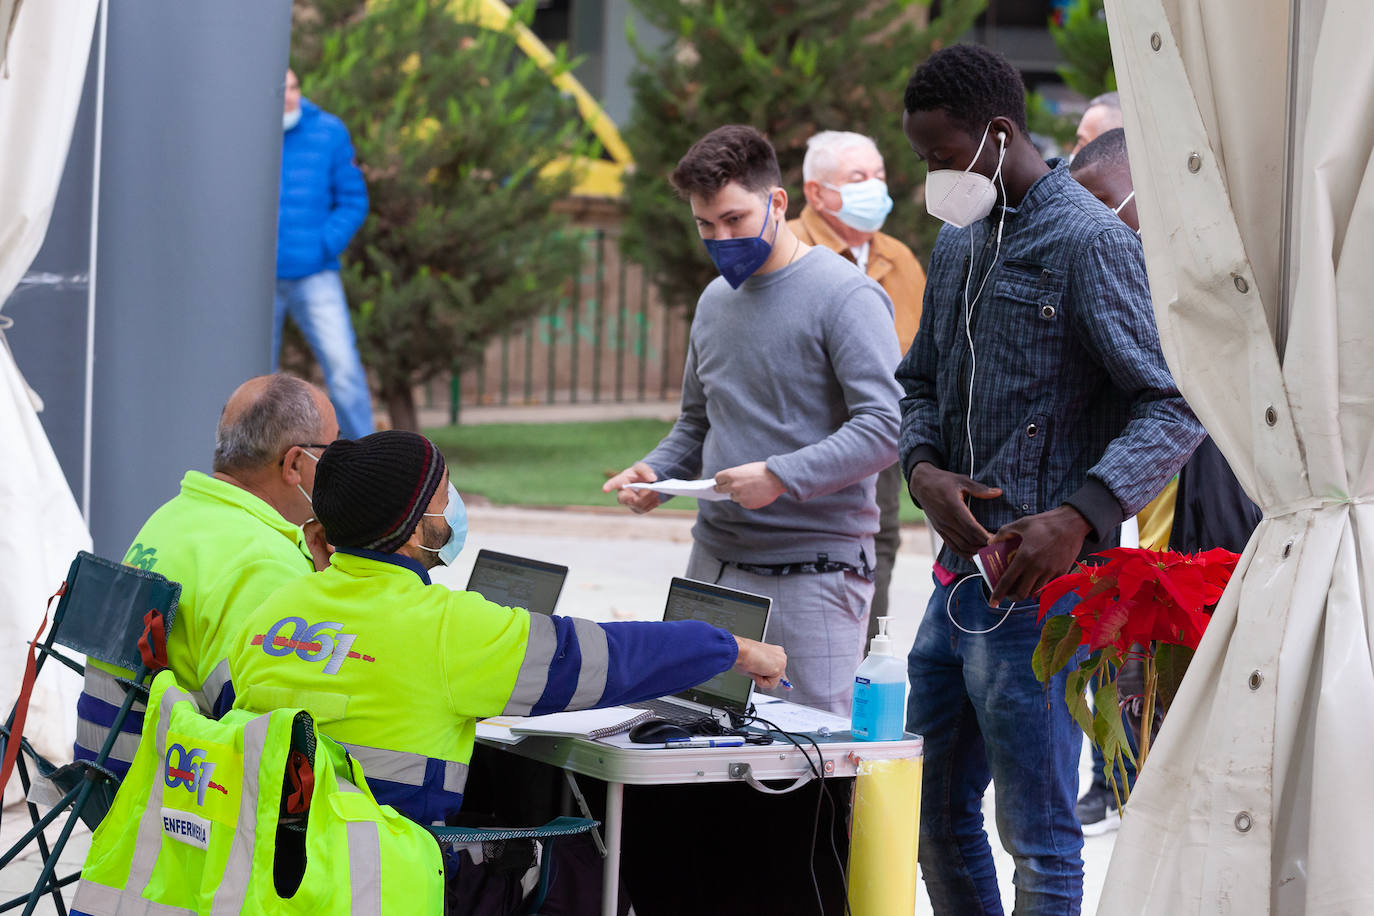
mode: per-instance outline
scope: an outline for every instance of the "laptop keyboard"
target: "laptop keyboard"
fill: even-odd
[[[709,716],[701,712],[659,699],[655,699],[631,704],[634,708],[646,709],[651,711],[657,716],[679,726],[689,727],[698,723]]]

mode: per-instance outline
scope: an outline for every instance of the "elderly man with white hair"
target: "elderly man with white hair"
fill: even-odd
[[[1085,146],[1106,132],[1123,126],[1124,121],[1118,92],[1113,91],[1096,96],[1090,100],[1077,128],[1075,144],[1071,151],[1071,156],[1076,154]]]
[[[893,204],[887,190],[884,160],[872,138],[855,132],[825,131],[810,137],[803,165],[805,207],[798,218],[789,222],[789,228],[803,243],[827,247],[851,261],[886,292],[893,304],[895,330],[901,354],[909,349],[918,328],[926,274],[907,244],[879,231]],[[876,497],[880,515],[880,529],[875,539],[875,589],[868,629],[869,638],[877,632],[877,618],[888,614],[888,591],[900,537],[899,510],[903,484],[900,468],[895,464],[878,475]]]

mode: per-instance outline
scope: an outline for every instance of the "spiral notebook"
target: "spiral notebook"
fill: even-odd
[[[584,710],[521,718],[517,722],[512,718],[510,729],[511,735],[548,735],[585,738],[595,740],[628,731],[636,725],[656,717],[653,711],[620,706],[599,709]]]

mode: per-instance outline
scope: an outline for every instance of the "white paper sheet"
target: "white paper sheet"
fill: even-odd
[[[828,729],[830,734],[850,731],[851,721],[847,718],[821,710],[799,705],[771,696],[755,694],[754,703],[758,716],[789,732],[817,733],[822,728]]]
[[[728,494],[718,492],[714,490],[715,482],[712,478],[698,480],[667,479],[650,483],[631,483],[626,486],[631,488],[652,490],[667,496],[682,496],[709,501],[729,500]]]

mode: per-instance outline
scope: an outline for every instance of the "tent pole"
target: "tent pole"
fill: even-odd
[[[109,7],[108,0],[101,0],[99,11],[99,28],[98,39],[91,194],[87,307],[87,334],[86,339],[82,474],[82,514],[88,529],[90,525],[91,485],[93,430],[93,375],[96,325],[95,316],[97,281],[98,230],[100,201],[100,190],[107,38]]]
[[[1275,341],[1280,367],[1284,361],[1291,319],[1293,268],[1295,242],[1293,229],[1294,221],[1294,199],[1296,188],[1297,142],[1299,114],[1297,104],[1300,75],[1298,71],[1300,54],[1299,33],[1302,0],[1290,0],[1285,115],[1285,148],[1282,190],[1282,220],[1281,227],[1279,293],[1275,332]]]

